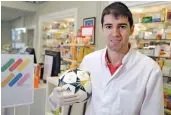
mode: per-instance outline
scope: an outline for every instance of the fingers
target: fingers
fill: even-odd
[[[79,94],[72,94],[75,92],[67,91],[63,88],[61,87],[57,87],[55,88],[54,89],[54,90],[49,97],[49,99],[48,100],[51,106],[51,107],[55,107],[55,105],[63,106],[64,105],[69,105],[73,104],[80,101],[78,100],[80,99],[78,95]]]
[[[66,99],[78,97],[78,95],[76,94],[70,94],[68,95],[63,96],[65,100]]]
[[[64,106],[67,105],[72,105],[78,101],[74,101],[72,102],[66,102],[65,101]]]
[[[49,97],[48,99],[48,103],[53,111],[55,111],[57,106],[56,102],[58,102],[52,98],[54,97]]]
[[[65,89],[61,87],[56,87],[55,89],[54,87],[54,92],[61,92],[65,91]]]
[[[52,92],[49,97],[52,97],[54,94],[54,92]]]
[[[56,106],[55,100],[52,100],[52,98],[48,98],[48,101],[51,106],[54,107]]]
[[[71,102],[75,102],[79,101],[79,97],[78,96],[76,97],[64,99],[64,103]]]
[[[63,94],[63,92],[65,89],[61,87],[58,87],[54,88],[54,92],[53,90],[54,96],[58,96]]]

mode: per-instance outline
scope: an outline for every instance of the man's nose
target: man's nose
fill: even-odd
[[[118,28],[116,27],[115,26],[112,30],[112,36],[117,37],[118,37],[120,33]]]

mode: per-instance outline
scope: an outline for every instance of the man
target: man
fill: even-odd
[[[132,14],[126,5],[120,2],[115,2],[104,8],[101,19],[102,28],[104,35],[106,39],[106,48],[92,53],[86,56],[81,63],[80,67],[86,69],[91,73],[92,85],[92,96],[89,103],[86,111],[86,115],[164,115],[163,96],[163,92],[162,77],[160,68],[157,63],[150,58],[132,49],[128,41],[130,36],[133,32],[134,28]],[[59,106],[70,104],[74,104],[80,97],[76,95],[64,96],[60,95],[60,89],[56,88],[53,93],[55,94],[49,97],[51,103],[52,102]]]

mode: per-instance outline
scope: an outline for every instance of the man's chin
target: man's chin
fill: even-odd
[[[117,47],[108,47],[111,51],[118,52],[119,52],[121,48]]]

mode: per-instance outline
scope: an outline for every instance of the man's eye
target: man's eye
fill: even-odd
[[[125,26],[120,26],[121,29],[125,29],[127,27]]]
[[[113,27],[111,26],[106,26],[107,29],[111,29]]]

